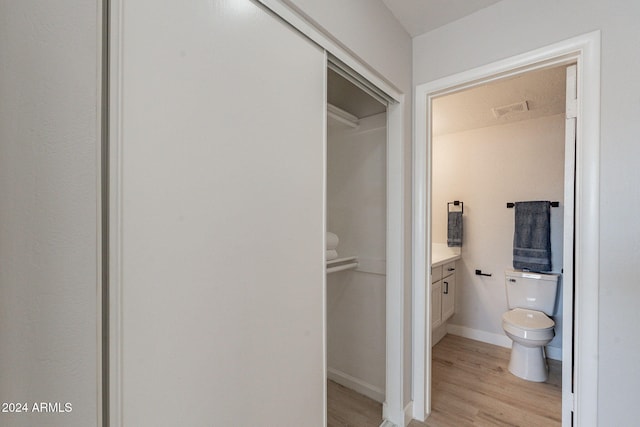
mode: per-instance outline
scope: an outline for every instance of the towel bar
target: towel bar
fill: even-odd
[[[555,202],[550,202],[551,207],[559,207],[560,203],[559,201],[553,201]],[[515,207],[515,203],[511,202],[507,202],[506,205],[507,208],[513,208]]]

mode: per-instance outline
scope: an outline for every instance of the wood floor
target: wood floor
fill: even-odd
[[[523,380],[512,375],[507,368],[511,350],[451,335],[448,335],[433,348],[432,357],[433,376],[432,381],[432,413],[425,423],[413,420],[408,427],[515,426],[561,426],[561,363],[549,359],[550,377],[546,383],[536,383]],[[382,423],[381,404],[330,381],[328,387],[328,427],[377,427]]]

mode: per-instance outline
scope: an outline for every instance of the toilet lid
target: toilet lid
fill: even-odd
[[[543,313],[538,311],[518,308],[517,308],[503,314],[503,320],[506,322],[525,330],[531,330],[552,328],[555,324],[553,320],[548,317]]]

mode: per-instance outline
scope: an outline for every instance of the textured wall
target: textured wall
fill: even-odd
[[[385,266],[386,253],[386,113],[360,120],[360,129],[329,131],[327,146],[327,229],[338,234],[340,241],[338,252],[340,256],[357,255],[361,261],[362,269],[327,274],[327,366],[356,378],[384,393],[385,387],[386,317],[386,276],[376,269],[367,269],[368,264]]]
[[[446,203],[453,200],[463,200],[465,210],[462,258],[457,265],[457,313],[450,323],[503,336],[502,315],[507,309],[504,270],[512,267],[514,210],[505,208],[506,202],[533,200],[561,201],[561,207],[551,209],[552,261],[554,272],[562,270],[564,159],[564,114],[439,136],[433,139],[433,242],[446,244],[447,224]],[[561,323],[557,322],[556,337],[551,345],[561,347]],[[493,274],[492,278],[475,276],[475,268]],[[561,319],[562,307],[560,298],[554,319]]]
[[[0,426],[90,426],[97,424],[98,300],[97,230],[99,214],[97,209],[98,169],[98,76],[99,40],[98,5],[96,1],[69,0],[54,2],[0,0],[0,342],[0,402],[34,402],[71,403],[72,413],[56,413],[0,414]]]

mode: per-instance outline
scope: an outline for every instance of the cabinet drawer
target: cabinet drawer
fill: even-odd
[[[432,267],[431,270],[432,277],[431,278],[431,283],[434,283],[443,278],[443,268],[442,266],[438,266],[436,267]]]
[[[451,275],[455,273],[455,261],[452,261],[442,266],[443,271],[442,272],[442,276],[440,277],[446,277]]]

